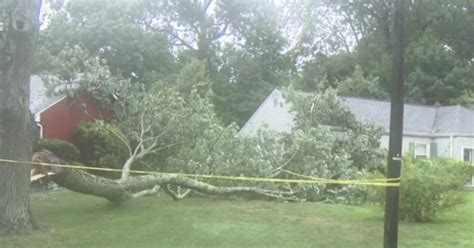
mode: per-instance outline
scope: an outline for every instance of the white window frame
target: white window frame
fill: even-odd
[[[462,147],[461,158],[461,160],[465,162],[469,162],[473,164],[474,166],[474,147]],[[468,185],[470,185],[470,187],[474,187],[474,168],[472,168],[470,169],[471,177],[470,182],[468,182]],[[465,150],[471,150],[471,161],[465,161],[464,158],[465,153],[464,155]]]
[[[424,143],[414,142],[414,147],[413,156],[416,158],[430,158],[430,152],[429,154],[430,145],[426,143]],[[418,154],[417,151],[417,147],[420,146],[424,146],[425,148],[425,154]]]
[[[474,164],[474,148],[472,147],[462,147],[462,149],[461,160],[466,162],[470,162]],[[465,150],[471,150],[471,161],[465,161],[464,158],[465,153],[464,155]]]

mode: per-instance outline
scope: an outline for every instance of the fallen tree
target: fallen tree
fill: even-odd
[[[295,114],[295,126],[291,133],[279,133],[264,129],[260,130],[253,135],[246,136],[238,134],[239,127],[233,124],[225,126],[215,114],[212,90],[202,91],[199,83],[189,87],[185,85],[167,83],[159,81],[151,87],[134,83],[113,74],[99,58],[92,56],[84,61],[76,58],[84,67],[84,72],[66,70],[63,74],[72,76],[63,83],[78,81],[82,89],[89,92],[96,100],[113,110],[115,119],[112,126],[101,121],[97,121],[94,129],[109,135],[108,143],[120,143],[125,147],[120,153],[125,158],[120,162],[105,160],[95,165],[121,169],[120,179],[116,181],[106,181],[92,177],[75,175],[78,180],[86,178],[93,182],[111,186],[105,189],[74,189],[73,186],[84,185],[84,180],[74,185],[61,185],[76,191],[81,190],[89,194],[111,189],[120,196],[105,195],[112,199],[152,194],[160,188],[177,200],[185,197],[191,190],[208,194],[223,194],[214,188],[206,192],[207,186],[202,184],[205,180],[197,181],[188,177],[184,178],[160,175],[131,178],[131,171],[136,169],[174,173],[209,175],[242,175],[269,178],[287,178],[294,179],[299,177],[287,175],[283,170],[287,170],[309,177],[346,180],[353,179],[364,179],[369,171],[377,170],[384,159],[384,151],[378,148],[382,129],[359,121],[337,98],[335,90],[327,90],[318,96],[287,92]],[[250,183],[246,185],[236,184],[224,184],[228,186],[252,186],[252,188],[233,188],[231,193],[269,195],[274,198],[285,199],[303,199],[309,201],[327,201],[353,203],[365,202],[369,194],[366,187],[349,185],[288,183],[275,186]],[[71,59],[83,52],[80,47],[76,46],[64,56]],[[128,182],[132,182],[137,185],[143,185],[140,180],[151,184],[134,189]],[[337,126],[339,131],[333,131],[327,126]],[[277,191],[291,192],[291,195],[285,194]],[[278,192],[267,191],[269,188]]]
[[[157,174],[127,177],[126,179],[122,179],[114,180],[91,174],[83,170],[51,166],[43,166],[42,172],[48,175],[50,179],[60,186],[73,191],[105,198],[114,203],[119,203],[125,200],[151,194],[156,194],[160,188],[166,189],[163,191],[176,200],[182,198],[180,195],[170,189],[170,186],[178,186],[204,194],[209,195],[225,195],[260,196],[287,201],[302,201],[293,194],[293,192],[277,191],[254,187],[222,187],[213,185],[181,175],[173,174]],[[36,152],[33,156],[33,161],[38,162],[54,164],[60,164],[63,162],[49,151],[44,150]]]

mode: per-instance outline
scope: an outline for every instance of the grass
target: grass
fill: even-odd
[[[42,232],[29,236],[19,236],[0,239],[0,247],[180,247],[352,247],[382,247],[383,215],[381,210],[374,207],[368,207],[307,203],[301,204],[254,201],[190,198],[175,202],[164,197],[131,200],[118,207],[114,207],[102,199],[68,192],[62,192],[34,198],[32,204],[33,213],[45,227]],[[451,212],[440,215],[434,222],[422,224],[400,223],[399,247],[474,247],[474,192],[469,192],[469,201]]]

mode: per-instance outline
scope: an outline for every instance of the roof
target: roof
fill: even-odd
[[[33,114],[37,114],[43,111],[53,105],[57,102],[67,96],[64,94],[59,94],[70,89],[74,90],[78,89],[79,85],[76,81],[72,83],[67,85],[63,84],[58,86],[53,87],[52,90],[48,89],[44,81],[37,75],[31,75],[30,80],[30,110]]]
[[[430,106],[410,104],[404,104],[404,133],[431,134],[445,134],[449,133],[464,134],[474,134],[474,111],[459,105],[451,106]],[[240,133],[254,133],[260,126],[268,126],[270,129],[281,132],[289,132],[293,126],[294,113],[291,113],[291,104],[284,99],[284,96],[280,90],[274,90],[249,120],[241,129]],[[356,117],[359,121],[367,121],[381,126],[387,131],[389,130],[390,118],[390,102],[386,101],[373,100],[354,97],[339,97],[340,99]]]
[[[37,114],[57,101],[63,98],[65,96],[48,96],[47,91],[47,89],[44,83],[39,76],[35,75],[32,75],[30,81],[30,110],[33,114]]]

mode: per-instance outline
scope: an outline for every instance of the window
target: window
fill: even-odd
[[[464,148],[463,153],[463,160],[467,162],[474,163],[474,149],[472,148]],[[473,186],[474,186],[474,169],[472,166],[470,171],[471,175],[471,177],[468,183]]]
[[[425,144],[415,144],[415,148],[414,153],[415,158],[426,158],[428,157],[427,150],[427,145]]]
[[[473,163],[474,161],[474,149],[470,148],[465,148],[464,151],[463,155],[463,159],[464,161]]]
[[[275,97],[273,99],[273,107],[277,107],[278,105],[278,99],[279,98]]]

